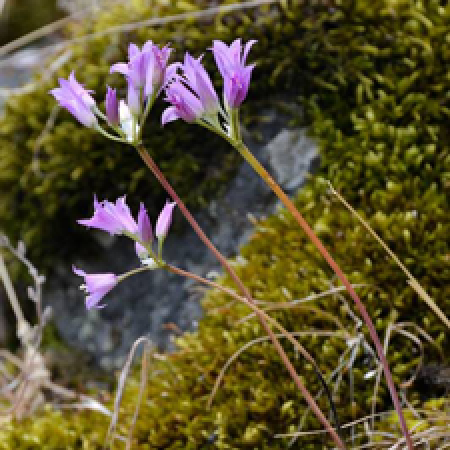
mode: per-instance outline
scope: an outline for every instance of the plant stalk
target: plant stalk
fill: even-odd
[[[200,227],[151,157],[143,145],[139,145],[137,148],[139,154],[144,162],[161,184],[170,196],[177,204],[179,208],[196,233],[202,241],[214,255],[233,280],[240,290],[250,303],[255,304],[250,293],[226,259],[215,247]],[[257,313],[260,322],[272,341],[282,361],[308,404],[314,412],[319,420],[326,429],[335,443],[340,448],[344,450],[345,446],[341,439],[320,409],[312,396],[304,385],[275,335],[261,314]]]
[[[375,345],[385,376],[394,406],[397,412],[402,431],[409,449],[410,450],[414,448],[409,431],[406,424],[398,396],[386,358],[381,344],[372,321],[364,305],[361,301],[343,272],[331,256],[320,240],[289,198],[249,150],[242,141],[237,142],[231,142],[244,158],[278,197],[293,216],[330,266],[344,285],[356,304],[368,328],[371,338]]]
[[[232,290],[225,287],[219,284],[192,273],[171,265],[167,264],[164,267],[169,271],[178,275],[192,279],[198,282],[216,289],[245,304],[257,314],[258,312],[263,316],[266,321],[271,323],[285,337],[292,343],[295,349],[301,353],[306,360],[312,364],[325,391],[330,403],[330,405],[338,431],[340,432],[341,430],[337,412],[332,397],[331,393],[321,372],[315,360],[309,353],[297,340],[290,332],[285,329],[282,325],[253,303],[250,303],[246,298],[239,295]],[[211,396],[208,405],[210,408],[213,396]]]

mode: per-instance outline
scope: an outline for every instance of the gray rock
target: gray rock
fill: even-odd
[[[317,144],[307,134],[308,130],[305,128],[294,130],[283,129],[273,140],[271,140],[265,149],[268,154],[269,165],[275,178],[282,186],[286,190],[293,191],[299,188],[303,183],[308,172],[312,164],[317,157]]]

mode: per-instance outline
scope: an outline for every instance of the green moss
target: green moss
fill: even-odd
[[[450,164],[448,137],[448,31],[450,23],[450,9],[439,2],[361,1],[337,3],[332,11],[319,5],[303,8],[293,5],[278,14],[258,16],[274,33],[271,41],[261,37],[260,67],[255,82],[257,95],[266,87],[282,93],[292,88],[291,81],[306,88],[298,92],[313,134],[321,141],[321,170],[299,194],[295,202],[354,284],[365,284],[357,289],[383,339],[388,325],[412,321],[428,332],[434,342],[424,342],[425,362],[441,360],[449,364],[448,331],[406,283],[405,277],[355,219],[327,192],[325,180],[329,179],[359,211],[401,259],[445,313],[450,316],[450,290],[448,197]],[[206,314],[196,333],[187,334],[178,340],[178,352],[152,364],[148,387],[136,427],[134,448],[223,448],[287,449],[289,439],[274,438],[274,434],[295,431],[307,408],[269,342],[257,343],[241,354],[226,373],[210,410],[206,402],[220,371],[228,359],[246,343],[265,334],[255,319],[240,322],[250,311],[214,290],[203,300]],[[331,271],[288,214],[284,210],[257,225],[252,240],[241,250],[242,261],[234,266],[257,300],[284,302],[327,290],[334,279]],[[311,353],[326,377],[339,365],[339,357],[348,347],[339,330],[341,326],[354,335],[356,328],[341,300],[334,295],[291,308],[274,310],[271,314],[289,330],[308,333],[299,339]],[[85,448],[100,448],[107,423],[91,413],[67,413],[61,416],[53,411],[0,432],[0,442],[8,448]],[[361,350],[354,361],[354,405],[350,408],[350,381],[345,373],[336,393],[336,405],[342,422],[370,413],[374,382],[363,377],[374,366]],[[411,377],[420,355],[412,342],[400,334],[392,335],[387,356],[397,384]],[[126,435],[133,413],[139,386],[137,377],[131,378],[121,408],[119,432]],[[310,366],[296,356],[290,345],[283,344],[313,394],[321,389]],[[405,393],[416,408],[444,408],[442,399],[426,401],[415,383]],[[302,437],[297,448],[328,448],[326,435]],[[378,412],[392,409],[386,386],[382,381],[376,400]],[[43,445],[56,424],[65,434],[57,444]],[[239,23],[226,18],[230,34],[219,35],[226,38],[239,32]],[[320,426],[310,413],[302,429],[316,429]],[[381,421],[378,428],[392,433],[393,417]],[[327,412],[327,401],[321,397],[318,404]],[[210,29],[206,27],[204,35],[196,35],[200,42]],[[234,286],[226,276],[221,283]],[[333,332],[331,336],[320,336],[326,330]],[[180,28],[189,36],[191,28]]]
[[[62,12],[57,7],[57,0],[22,0],[18,2],[14,0],[7,0],[2,3],[3,8],[1,12],[0,23],[0,44],[3,45],[32,31],[62,17]],[[29,11],[33,11],[32,15]]]

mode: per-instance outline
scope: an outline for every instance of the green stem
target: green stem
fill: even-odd
[[[135,269],[133,269],[123,274],[118,277],[118,282],[122,282],[123,281],[129,277],[135,275],[135,274],[150,270],[155,270],[149,267],[143,266]]]
[[[255,303],[250,293],[226,259],[215,247],[200,227],[184,204],[153,160],[143,145],[139,145],[137,149],[142,159],[174,201],[176,202],[180,210],[191,225],[194,230],[199,237],[208,248],[215,256],[249,302],[255,305]],[[320,421],[326,429],[337,446],[342,449],[346,447],[323,413],[308,390],[303,383],[274,333],[265,320],[263,315],[257,313],[259,321],[267,333],[284,364],[298,388],[302,392],[303,396]]]
[[[106,132],[100,125],[98,125],[94,128],[102,134],[109,139],[119,142],[127,144],[129,143],[123,139],[110,134],[111,133]]]
[[[239,142],[241,141],[240,125],[239,118],[239,110],[240,109],[236,108],[231,110],[231,136],[234,141]]]
[[[140,125],[138,137],[138,141],[140,141],[142,136],[143,129],[143,125],[144,125],[150,111],[157,97],[157,92],[154,92],[150,97],[147,102],[145,109],[140,121],[139,125]]]
[[[344,285],[356,304],[368,328],[370,336],[375,345],[385,376],[394,406],[397,412],[402,431],[409,449],[413,450],[413,445],[409,431],[405,421],[396,389],[392,377],[386,357],[372,321],[364,305],[361,301],[343,272],[297,209],[293,203],[280,187],[243,143],[241,140],[233,144],[234,146],[244,158],[278,197],[284,205],[294,217],[311,241],[316,247]]]

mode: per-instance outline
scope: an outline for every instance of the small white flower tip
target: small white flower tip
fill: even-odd
[[[146,258],[141,261],[142,264],[150,268],[151,269],[157,269],[158,267],[157,263],[156,262],[153,258]]]

